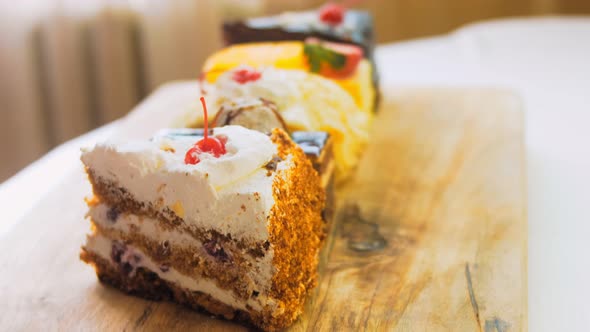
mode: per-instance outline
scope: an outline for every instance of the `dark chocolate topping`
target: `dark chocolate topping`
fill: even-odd
[[[280,161],[284,160],[277,155],[274,155],[270,161],[263,167],[269,171],[276,171],[278,164]]]

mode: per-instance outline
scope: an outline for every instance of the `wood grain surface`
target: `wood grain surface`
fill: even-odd
[[[354,179],[338,190],[339,208],[331,240],[323,253],[320,284],[307,303],[305,312],[293,327],[293,331],[357,330],[376,331],[527,331],[527,260],[526,181],[523,145],[523,116],[518,98],[507,92],[483,89],[387,89],[384,94],[383,106],[375,122],[370,145]],[[153,302],[125,295],[98,282],[92,269],[78,260],[79,249],[89,228],[82,199],[90,190],[80,166],[0,240],[0,330],[11,331],[94,330],[107,331],[137,330],[156,331],[187,330],[228,331],[247,330],[238,325],[201,314],[171,303]],[[123,122],[126,131],[142,124]],[[172,94],[159,94],[156,98],[172,98]]]

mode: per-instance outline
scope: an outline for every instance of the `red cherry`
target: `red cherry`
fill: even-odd
[[[184,159],[185,164],[196,164],[200,162],[200,157],[199,159],[198,155],[201,151],[196,145],[194,146],[188,150],[185,156],[185,161]]]
[[[202,139],[196,143],[195,147],[199,148],[202,153],[209,153],[216,157],[218,157],[226,153],[226,150],[223,142],[219,139],[215,137],[209,137],[206,139]]]
[[[228,137],[227,136],[223,134],[220,134],[215,136],[224,146],[227,143],[228,139]]]
[[[341,24],[344,19],[346,8],[341,5],[333,3],[328,3],[321,8],[319,12],[319,17],[322,22],[329,25],[334,26]]]
[[[200,162],[199,155],[203,153],[209,153],[217,158],[226,153],[225,144],[227,141],[227,137],[224,135],[220,135],[221,138],[208,136],[208,122],[207,109],[204,97],[201,97],[200,100],[202,104],[203,108],[204,116],[204,138],[200,140],[192,147],[188,150],[185,156],[185,164],[196,164]],[[225,138],[221,137],[224,136]]]
[[[241,70],[236,70],[233,74],[232,79],[237,82],[241,84],[243,84],[256,81],[261,78],[261,73],[255,70],[245,69],[239,69]]]

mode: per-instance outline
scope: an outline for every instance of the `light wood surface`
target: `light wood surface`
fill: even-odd
[[[372,138],[355,180],[339,191],[340,203],[336,226],[324,254],[320,284],[308,301],[304,315],[293,327],[293,331],[355,330],[380,331],[527,331],[527,249],[525,165],[523,149],[523,116],[518,99],[509,93],[495,90],[435,89],[392,89],[386,91],[383,106],[375,123]],[[85,209],[82,199],[90,191],[80,167],[0,240],[0,313],[0,330],[117,330],[205,330],[212,331],[247,330],[240,326],[197,313],[171,303],[153,302],[125,295],[98,282],[92,269],[78,260],[78,252],[90,224],[83,220]],[[128,131],[143,124],[127,122],[121,130]],[[172,88],[168,86],[170,93],[155,95],[161,99],[173,97]]]

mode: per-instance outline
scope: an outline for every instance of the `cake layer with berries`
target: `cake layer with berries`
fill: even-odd
[[[209,134],[195,144],[195,137],[188,135],[161,135],[149,141],[99,144],[81,155],[95,196],[88,200],[89,210],[88,215],[93,227],[81,255],[82,260],[95,266],[99,279],[130,293],[154,299],[168,299],[230,319],[245,321],[265,330],[281,329],[291,324],[302,311],[305,298],[316,283],[319,251],[325,235],[325,227],[322,220],[325,198],[318,173],[300,147],[281,129],[273,129],[269,135],[239,126],[225,126],[203,131]]]

